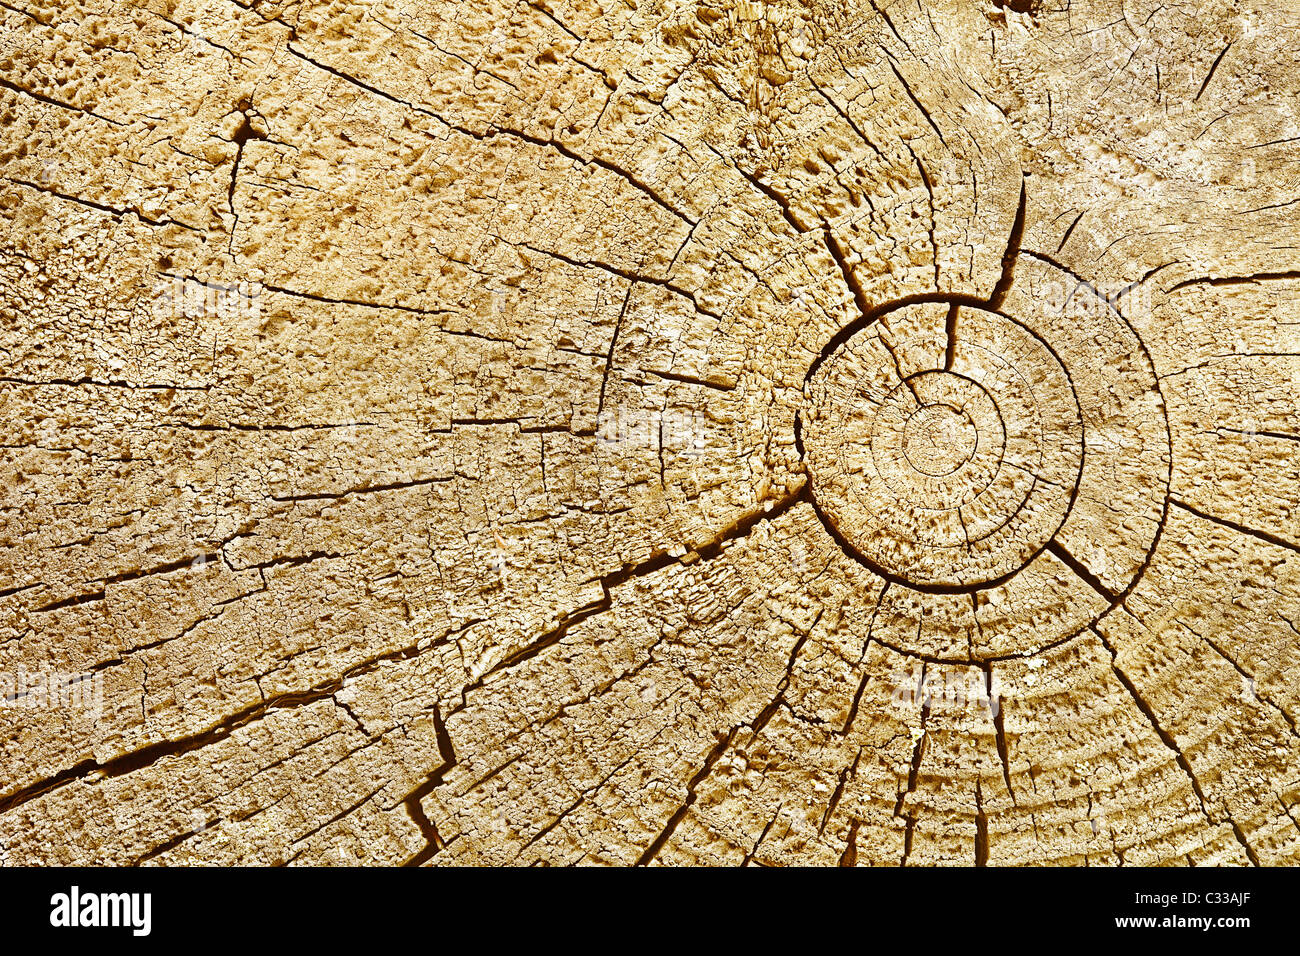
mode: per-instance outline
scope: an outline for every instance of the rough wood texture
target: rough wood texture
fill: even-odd
[[[1275,864],[1300,861],[1300,250],[1297,3],[983,0],[311,2],[307,0],[6,0],[0,4],[0,457],[0,665],[7,707],[0,713],[0,857],[11,863]]]

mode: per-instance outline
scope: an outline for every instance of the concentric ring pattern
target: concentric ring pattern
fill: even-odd
[[[1275,2],[868,0],[255,0],[11,0],[0,17],[0,862],[95,864],[1276,864],[1300,862],[1300,209],[1295,197],[1300,15]]]
[[[881,310],[870,324],[838,339],[809,372],[801,436],[815,507],[828,532],[864,566],[890,582],[927,594],[971,593],[977,601],[1014,596],[1018,614],[1038,623],[1032,633],[984,626],[984,647],[994,656],[1033,651],[1078,633],[1133,587],[1154,545],[1166,506],[1170,464],[1169,435],[1162,396],[1143,345],[1119,312],[1084,283],[1030,258],[999,307],[941,299]],[[1095,591],[1088,601],[1061,603],[1045,582],[1061,575],[1081,575]]]

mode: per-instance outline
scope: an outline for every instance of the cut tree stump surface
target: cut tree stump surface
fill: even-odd
[[[1300,58],[1298,2],[785,2],[14,0],[0,4],[0,681],[0,861],[49,864],[1276,864],[1300,862]]]

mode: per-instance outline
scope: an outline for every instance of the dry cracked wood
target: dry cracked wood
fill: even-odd
[[[474,0],[6,0],[0,4],[0,456],[0,761],[0,859],[13,863],[1271,864],[1300,862],[1300,124],[1297,2],[938,0]]]

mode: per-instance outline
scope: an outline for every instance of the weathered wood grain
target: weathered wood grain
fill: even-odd
[[[1300,166],[1300,5],[1257,3],[659,0],[334,0],[5,0],[0,6],[0,673],[0,858],[10,863],[507,864],[1275,864],[1300,862]]]

